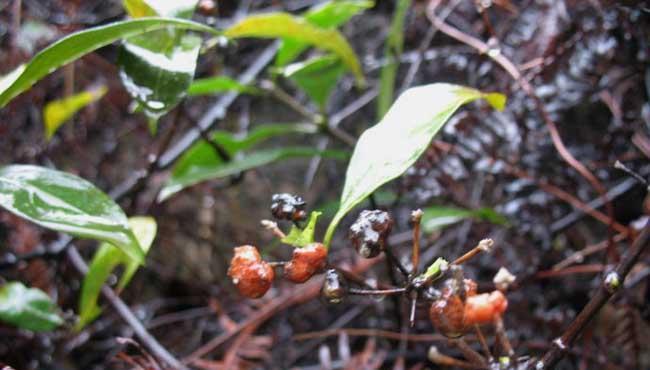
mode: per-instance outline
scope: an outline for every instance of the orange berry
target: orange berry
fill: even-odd
[[[293,252],[292,260],[284,266],[284,271],[285,277],[289,280],[295,283],[303,283],[310,279],[314,274],[326,266],[327,250],[322,243],[313,243],[301,248],[295,248]]]
[[[451,338],[459,337],[464,333],[466,325],[464,315],[464,305],[459,295],[450,295],[448,296],[444,296],[433,303],[430,308],[429,315],[430,321],[437,330],[444,335]]]
[[[263,296],[269,289],[273,281],[275,274],[273,269],[267,262],[263,261],[256,247],[248,245],[236,247],[228,271],[228,275],[241,294],[250,298],[258,298]]]
[[[490,323],[503,314],[507,308],[508,303],[506,298],[501,291],[496,290],[491,293],[485,293],[468,297],[465,303],[465,320],[468,325]]]

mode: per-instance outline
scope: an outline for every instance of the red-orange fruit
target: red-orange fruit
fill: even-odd
[[[257,298],[261,297],[267,292],[271,285],[275,276],[274,271],[268,263],[262,260],[260,255],[256,247],[248,245],[236,247],[228,271],[228,275],[241,294],[250,298]]]
[[[479,324],[484,324],[493,322],[496,318],[501,316],[505,311],[507,309],[508,303],[507,299],[501,291],[496,290],[491,293],[485,293],[468,297],[465,303],[465,309],[464,311],[465,321],[468,325]]]
[[[462,336],[466,327],[465,318],[464,305],[459,295],[448,295],[434,301],[430,308],[429,314],[430,320],[433,325],[439,332],[448,337],[453,338]]]
[[[327,250],[322,243],[313,243],[303,247],[294,249],[291,261],[285,265],[284,270],[285,277],[289,280],[295,283],[303,283],[310,279],[314,274],[326,266]]]

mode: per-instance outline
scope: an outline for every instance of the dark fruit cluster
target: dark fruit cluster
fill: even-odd
[[[314,274],[324,268],[326,264],[327,254],[327,250],[322,243],[312,243],[302,248],[296,248],[294,249],[291,261],[285,264],[284,271],[285,277],[289,280],[295,283],[303,283],[310,279]]]
[[[233,259],[228,270],[228,274],[239,291],[243,295],[250,298],[258,298],[262,296],[267,292],[271,285],[275,275],[273,268],[267,262],[263,261],[256,247],[249,245],[235,247]]]
[[[273,216],[274,217],[279,220],[287,220],[296,222],[305,220],[307,215],[305,210],[306,202],[299,196],[286,193],[281,193],[272,195],[272,203],[270,209]]]
[[[356,250],[362,257],[367,258],[377,257],[385,248],[386,241],[392,229],[393,221],[387,212],[379,210],[364,210],[352,225],[349,230],[349,238]]]
[[[429,313],[430,320],[436,329],[446,336],[452,338],[461,337],[472,325],[490,323],[503,314],[507,308],[508,302],[503,293],[497,290],[490,293],[477,294],[477,284],[472,280],[464,278],[462,286],[458,283],[458,279],[450,278],[444,282],[440,296],[431,305]]]

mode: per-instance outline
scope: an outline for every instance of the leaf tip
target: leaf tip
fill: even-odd
[[[504,110],[507,101],[507,97],[504,94],[492,92],[484,94],[484,97],[487,102],[495,109],[500,112]]]

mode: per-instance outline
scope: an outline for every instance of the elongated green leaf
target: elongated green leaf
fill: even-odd
[[[352,72],[355,76],[359,85],[365,85],[362,69],[355,53],[343,35],[334,29],[326,29],[315,26],[302,18],[285,13],[270,13],[266,14],[256,15],[247,17],[224,31],[224,36],[231,38],[253,37],[270,38],[289,38],[309,44],[315,47],[335,53]]]
[[[100,246],[93,258],[83,282],[79,303],[79,320],[76,328],[79,330],[92,321],[100,314],[101,310],[98,305],[98,300],[102,285],[104,285],[112,271],[119,265],[124,265],[124,270],[117,286],[118,293],[125,288],[137,270],[139,265],[118,248],[108,243],[104,242]],[[146,254],[150,248],[157,232],[157,225],[154,219],[150,217],[133,217],[129,219],[129,224],[143,251]]]
[[[56,305],[47,294],[38,289],[25,287],[21,282],[10,282],[0,287],[0,320],[18,327],[34,331],[49,331],[54,329],[62,324],[63,320],[57,313],[58,309]]]
[[[105,94],[107,90],[105,86],[101,86],[100,88],[82,92],[66,98],[49,102],[44,108],[43,116],[46,135],[46,139],[50,140],[59,127],[65,123],[69,119],[77,112],[84,107],[99,99]]]
[[[318,105],[321,110],[325,109],[328,100],[340,77],[344,71],[344,67],[337,56],[329,55],[328,56],[316,57],[304,62],[296,63],[289,65],[283,69],[283,75],[294,82]]]
[[[400,57],[403,49],[403,40],[404,24],[408,9],[411,4],[411,0],[399,0],[397,3],[385,47],[384,55],[386,59],[386,64],[382,67],[380,75],[380,85],[379,94],[377,100],[377,118],[381,119],[388,110],[393,100],[395,80]]]
[[[379,123],[365,131],[358,140],[348,167],[340,207],[329,226],[325,238],[325,244],[328,245],[339,222],[350,210],[382,185],[399,176],[411,166],[426,149],[435,135],[456,110],[464,104],[483,97],[497,109],[502,109],[506,99],[503,95],[494,93],[487,94],[467,87],[442,83],[437,83],[408,89],[397,100]]]
[[[338,27],[345,23],[355,15],[373,6],[374,1],[356,1],[330,1],[315,7],[306,12],[304,16],[306,21],[316,26],[329,29]],[[310,46],[309,44],[290,38],[284,38],[276,56],[276,66],[282,66],[291,62]]]
[[[17,215],[44,227],[82,237],[95,239],[108,242],[117,246],[138,263],[144,263],[144,254],[130,228],[124,213],[114,201],[88,181],[68,173],[31,165],[11,165],[0,168],[0,206]]]
[[[4,107],[14,97],[30,88],[36,82],[48,74],[60,67],[97,49],[120,39],[137,35],[167,27],[193,30],[218,34],[216,30],[209,27],[192,21],[169,18],[143,18],[119,22],[92,28],[69,35],[51,45],[34,56],[27,64],[21,65],[0,80],[0,108]]]
[[[252,86],[242,84],[231,78],[224,76],[215,76],[217,77],[204,78],[195,80],[190,86],[187,92],[188,96],[208,95],[217,94],[231,91],[235,91],[241,93],[256,94],[260,93],[258,89]]]
[[[317,132],[317,128],[313,125],[295,124],[264,124],[256,127],[247,135],[243,137],[237,137],[231,133],[226,131],[216,131],[211,135],[212,139],[222,147],[230,156],[234,156],[238,152],[252,148],[253,146],[273,137],[294,134],[312,134]],[[201,171],[219,166],[223,162],[213,146],[202,140],[195,144],[181,156],[174,166],[169,182],[172,183],[181,178],[187,177],[190,172]]]
[[[159,14],[144,0],[123,0],[123,6],[127,12],[128,15],[133,18],[149,17],[153,16],[157,16]]]
[[[237,157],[228,162],[222,163],[212,167],[202,167],[194,168],[183,176],[170,178],[159,194],[158,201],[163,201],[186,187],[196,184],[203,181],[221,178],[239,173],[243,171],[267,165],[282,160],[299,157],[303,157],[320,156],[329,158],[342,159],[347,158],[347,153],[335,150],[320,150],[309,147],[283,147],[285,148],[262,150],[251,153],[241,157]]]
[[[479,219],[502,225],[507,225],[507,219],[496,211],[490,208],[482,208],[473,210],[449,207],[436,207],[438,206],[425,208],[422,218],[422,229],[426,232],[431,232],[441,228],[469,218]]]
[[[303,229],[298,228],[297,226],[293,225],[290,231],[281,241],[284,243],[291,245],[295,247],[304,247],[314,242],[314,237],[317,220],[322,213],[317,211],[312,211],[308,223]]]

